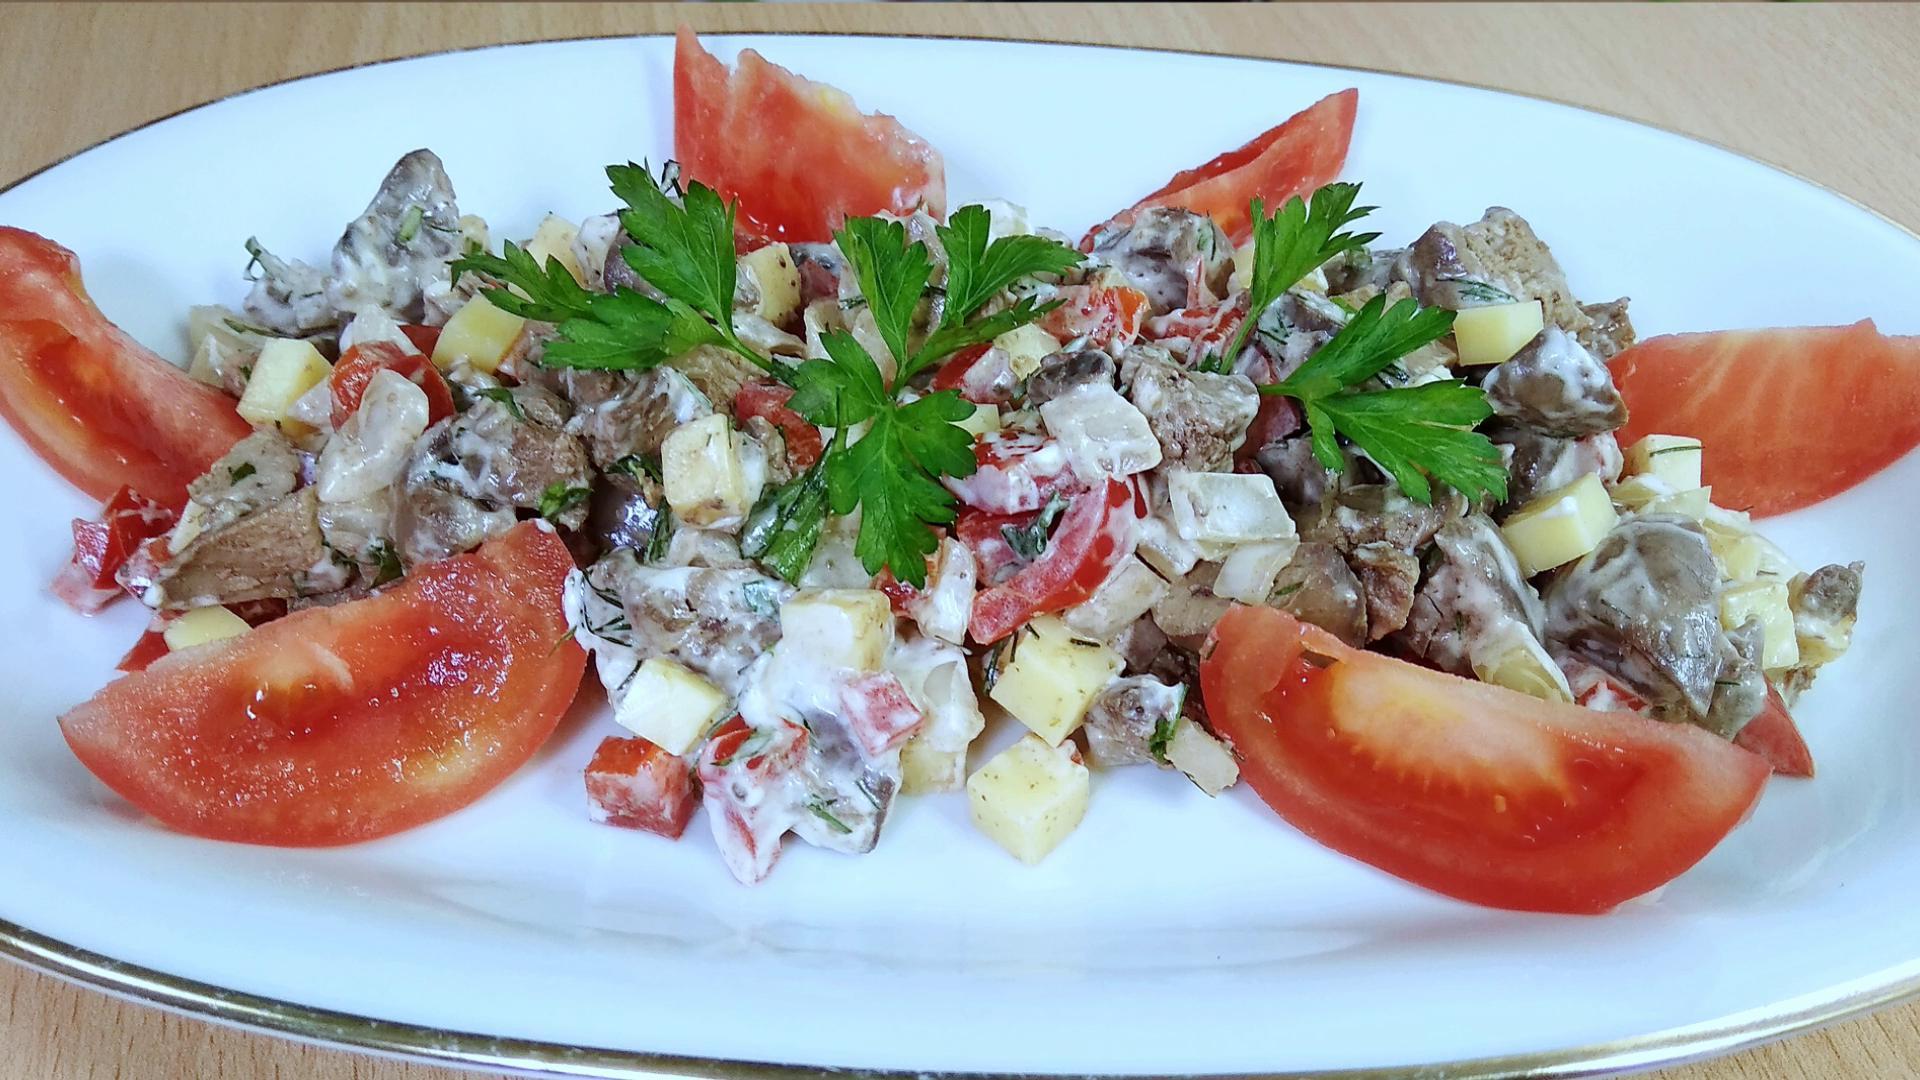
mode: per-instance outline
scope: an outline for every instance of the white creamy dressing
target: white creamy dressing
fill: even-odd
[[[908,603],[908,611],[923,633],[957,646],[965,643],[977,580],[977,565],[971,550],[963,543],[949,537],[942,540],[926,586]]]
[[[392,484],[401,477],[414,443],[428,427],[429,404],[424,390],[390,369],[380,369],[369,381],[360,405],[321,451],[316,479],[317,496],[325,503],[360,499]]]

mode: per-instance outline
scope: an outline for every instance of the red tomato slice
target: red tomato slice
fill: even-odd
[[[70,482],[102,502],[128,486],[175,510],[184,504],[188,485],[252,429],[235,411],[235,401],[154,355],[111,324],[85,294],[76,255],[38,235],[16,228],[0,227],[0,412],[40,457]]]
[[[71,525],[75,551],[66,567],[57,575],[51,588],[56,595],[81,614],[95,614],[126,591],[118,583],[117,574],[143,543],[170,531],[176,520],[176,513],[124,486],[103,508],[100,520],[73,519]]]
[[[1644,341],[1614,357],[1609,366],[1629,409],[1629,422],[1618,434],[1623,447],[1649,433],[1689,435],[1704,443],[1703,482],[1713,487],[1715,502],[1766,516],[1802,508],[1848,490],[1920,445],[1920,337],[1887,337],[1868,320],[1850,326],[1733,331],[1662,336]]]
[[[743,421],[756,416],[766,419],[781,431],[790,465],[796,471],[811,468],[823,454],[824,446],[820,430],[786,405],[794,392],[792,388],[768,382],[750,382],[742,385],[734,399],[734,411],[737,418]]]
[[[967,547],[974,557],[978,582],[988,585],[1000,584],[1024,562],[1006,538],[1005,528],[1025,528],[1038,517],[1038,510],[1007,514],[998,514],[969,508],[960,513],[953,528],[953,536]]]
[[[1085,345],[1117,353],[1129,345],[1139,336],[1149,300],[1144,293],[1129,287],[1105,287],[1080,285],[1060,288],[1057,295],[1064,302],[1042,317],[1038,325],[1052,335],[1065,341],[1082,339]]]
[[[1333,849],[1440,893],[1496,908],[1597,914],[1663,884],[1698,862],[1753,808],[1769,773],[1765,761],[1697,727],[1555,704],[1348,647],[1330,635],[1275,609],[1235,606],[1215,628],[1200,668],[1204,701],[1214,728],[1233,742],[1248,781],[1267,804],[1302,832]]]
[[[1104,582],[1116,564],[1134,551],[1138,523],[1147,516],[1143,496],[1131,483],[1110,479],[1103,488],[1073,496],[1041,555],[1005,582],[977,593],[971,611],[969,633],[976,642],[987,645],[1007,635],[1037,615],[1059,611],[1085,601]]]
[[[1347,154],[1357,111],[1358,89],[1348,89],[1327,97],[1233,151],[1222,154],[1203,165],[1180,172],[1160,188],[1108,222],[1091,230],[1082,242],[1082,250],[1090,250],[1094,234],[1110,225],[1127,223],[1136,211],[1151,207],[1176,207],[1210,215],[1237,245],[1251,236],[1250,201],[1256,197],[1263,199],[1270,213],[1294,194],[1305,196],[1337,177]]]
[[[407,352],[397,345],[386,342],[371,342],[349,348],[334,367],[330,380],[333,402],[331,418],[334,429],[339,429],[360,405],[368,384],[379,370],[389,369],[410,380],[423,390],[428,400],[430,424],[452,415],[455,411],[450,389],[444,378],[425,354]]]
[[[769,240],[824,243],[845,218],[885,212],[904,215],[923,208],[939,219],[945,210],[944,166],[939,152],[888,115],[861,113],[848,95],[830,86],[808,80],[769,62],[751,49],[740,52],[734,72],[704,49],[690,28],[679,29],[674,70],[675,155],[686,178],[700,181],[739,203],[739,228]]]
[[[1014,376],[1006,353],[985,342],[960,350],[936,369],[932,384],[934,390],[955,390],[964,398],[976,404],[1004,405],[1012,402],[1018,381]]]
[[[1770,685],[1767,703],[1760,713],[1740,730],[1734,741],[1736,745],[1757,754],[1769,764],[1774,774],[1796,778],[1811,778],[1814,774],[1814,763],[1810,750],[1777,689]]]
[[[412,324],[404,324],[400,328],[405,337],[410,341],[419,352],[430,357],[433,353],[442,332],[441,327]]]
[[[296,612],[243,635],[174,653],[110,684],[59,720],[68,742],[82,762],[114,791],[173,829],[201,837],[282,846],[336,845],[381,837],[442,817],[475,801],[523,764],[551,734],[578,688],[586,656],[568,637],[560,590],[573,562],[559,536],[531,521],[465,555],[420,567],[391,589],[366,599]]]
[[[1039,510],[1056,494],[1084,490],[1087,486],[1074,474],[1063,446],[1049,437],[1031,433],[995,431],[980,435],[975,442],[976,471],[965,477],[945,477],[942,482],[967,507],[993,514],[1017,514]]]
[[[149,626],[116,664],[116,670],[123,672],[135,672],[143,670],[170,652],[163,635],[165,620],[157,615]]]

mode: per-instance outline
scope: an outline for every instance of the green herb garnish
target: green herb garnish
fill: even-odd
[[[1249,310],[1225,352],[1212,359],[1208,369],[1218,373],[1229,372],[1262,313],[1307,274],[1338,255],[1365,246],[1378,237],[1379,233],[1343,233],[1338,230],[1370,213],[1374,207],[1352,207],[1359,190],[1359,184],[1333,182],[1312,193],[1310,203],[1294,195],[1272,216],[1266,215],[1262,200],[1255,198],[1250,204],[1254,228],[1255,262],[1249,286]]]
[[[585,502],[592,493],[588,487],[567,485],[564,481],[557,481],[548,485],[541,494],[537,511],[541,517],[553,522],[571,509]]]
[[[369,552],[376,560],[377,572],[372,585],[377,588],[399,579],[403,576],[404,571],[399,555],[391,543],[383,539],[375,542]]]
[[[229,469],[229,480],[231,485],[236,485],[248,477],[255,475],[257,466],[250,462],[244,462]]]
[[[510,389],[506,387],[490,387],[475,390],[474,395],[496,401],[504,406],[513,419],[524,422],[527,418],[522,407]]]

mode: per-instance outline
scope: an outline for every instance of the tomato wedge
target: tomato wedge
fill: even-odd
[[[705,50],[689,28],[678,33],[674,74],[675,155],[686,178],[700,181],[739,203],[739,228],[766,240],[825,242],[845,218],[886,212],[902,216],[923,208],[938,219],[945,213],[944,165],[940,153],[888,115],[861,113],[848,94],[771,64],[751,48],[740,52],[734,72]]]
[[[574,564],[558,535],[530,521],[470,553],[421,567],[385,593],[331,607],[304,609],[239,636],[174,653],[110,684],[59,720],[67,741],[81,761],[113,790],[172,829],[206,838],[285,846],[332,846],[385,836],[441,817],[474,802],[524,763],[550,735],[578,689],[586,656],[569,638],[561,603],[562,584]]]
[[[1147,516],[1143,495],[1129,482],[1110,478],[1104,487],[1073,495],[1042,554],[1003,583],[984,590],[975,597],[970,617],[969,632],[974,641],[986,645],[1006,636],[1036,615],[1063,610],[1086,600],[1106,579],[1116,565],[1134,550],[1139,522]]]
[[[1759,714],[1739,731],[1735,744],[1756,754],[1766,761],[1776,775],[1798,778],[1811,778],[1814,774],[1814,763],[1811,752],[1778,690],[1770,685],[1767,703]]]
[[[185,503],[187,485],[252,429],[235,411],[235,401],[154,355],[110,323],[85,294],[76,255],[38,235],[18,228],[0,227],[0,413],[45,462],[76,486],[102,502],[128,486],[176,511]]]
[[[1345,161],[1357,112],[1358,90],[1349,88],[1325,98],[1240,147],[1195,168],[1182,171],[1130,208],[1087,234],[1081,250],[1091,250],[1094,235],[1102,229],[1128,222],[1137,211],[1151,207],[1176,207],[1210,215],[1237,245],[1251,236],[1250,200],[1261,197],[1270,212],[1294,194],[1306,195],[1336,178]]]
[[[1868,320],[1849,326],[1731,331],[1661,336],[1644,341],[1614,356],[1609,366],[1629,409],[1629,422],[1618,434],[1623,446],[1649,433],[1689,435],[1704,442],[1703,482],[1713,486],[1715,502],[1765,516],[1802,508],[1845,491],[1920,446],[1920,337],[1886,337]]]
[[[334,367],[329,381],[333,400],[331,421],[337,431],[358,408],[368,385],[378,370],[390,369],[410,380],[422,389],[427,399],[430,424],[452,415],[455,411],[450,389],[445,379],[425,354],[409,352],[389,342],[371,342],[349,348]]]
[[[1348,647],[1323,631],[1274,609],[1236,606],[1216,625],[1200,669],[1204,699],[1213,727],[1233,743],[1248,781],[1265,802],[1292,825],[1326,846],[1441,894],[1500,908],[1597,914],[1659,886],[1697,863],[1752,809],[1769,772],[1762,759],[1696,727],[1551,703]]]

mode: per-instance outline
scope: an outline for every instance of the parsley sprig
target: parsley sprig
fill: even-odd
[[[1457,380],[1370,391],[1356,389],[1410,353],[1450,333],[1455,313],[1441,308],[1421,308],[1409,298],[1388,307],[1384,296],[1373,297],[1324,345],[1281,383],[1259,387],[1262,393],[1286,395],[1301,402],[1308,422],[1315,456],[1329,469],[1339,470],[1345,465],[1336,436],[1345,436],[1392,477],[1409,497],[1423,504],[1432,501],[1431,480],[1440,480],[1472,499],[1487,493],[1504,500],[1508,479],[1498,450],[1490,440],[1472,429],[1493,414],[1483,391]]]
[[[735,207],[703,184],[691,183],[676,202],[667,189],[678,185],[671,167],[658,179],[644,166],[630,163],[606,168],[612,190],[628,207],[620,212],[621,224],[633,241],[616,254],[665,297],[659,300],[624,286],[607,295],[585,289],[559,261],[549,256],[543,267],[528,251],[507,241],[500,256],[473,251],[452,263],[454,280],[475,271],[502,284],[480,290],[492,304],[520,317],[556,324],[559,336],[544,349],[542,364],[552,367],[645,370],[705,344],[725,347],[762,369],[784,377],[785,370],[741,341],[731,322],[737,271],[734,244]]]
[[[1229,371],[1262,313],[1288,290],[1316,268],[1348,250],[1362,248],[1379,237],[1378,233],[1349,233],[1338,231],[1370,213],[1375,207],[1353,207],[1361,185],[1351,183],[1331,183],[1312,193],[1310,204],[1294,195],[1272,216],[1265,215],[1262,199],[1251,200],[1251,215],[1254,226],[1255,262],[1249,286],[1250,307],[1228,348],[1211,362],[1209,369],[1223,374]]]
[[[854,550],[869,574],[888,568],[900,581],[917,586],[925,583],[925,559],[939,544],[931,526],[952,523],[957,500],[940,482],[942,476],[964,477],[976,469],[971,432],[956,425],[973,414],[974,406],[951,389],[902,400],[909,381],[958,349],[986,340],[1043,316],[1052,306],[1025,299],[987,316],[979,313],[1012,283],[1041,273],[1057,273],[1078,264],[1082,257],[1063,245],[1036,236],[988,238],[989,217],[986,209],[973,205],[956,211],[946,225],[935,227],[948,256],[946,302],[939,321],[915,348],[912,341],[916,312],[931,280],[932,260],[923,242],[909,242],[901,223],[874,218],[850,218],[836,236],[864,295],[879,335],[897,362],[890,384],[873,356],[850,334],[839,330],[821,337],[826,357],[807,361],[794,370],[795,393],[788,405],[809,421],[836,431],[822,464],[827,504],[836,515],[862,511]],[[789,500],[789,510],[807,504],[799,489],[772,496]],[[849,440],[848,428],[863,423],[871,425],[858,441]],[[810,521],[792,527],[817,533]]]

